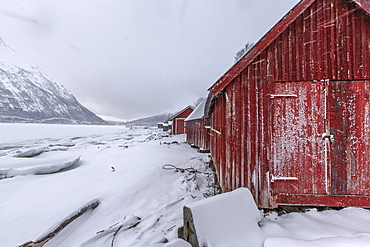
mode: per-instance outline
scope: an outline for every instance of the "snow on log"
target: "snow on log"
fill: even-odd
[[[261,220],[261,214],[256,205],[250,191],[244,187],[230,192],[226,193],[195,202],[184,207],[184,229],[183,236],[193,247],[208,246],[216,247],[231,246],[241,246],[258,247],[262,246],[264,239],[260,228],[258,224]]]
[[[97,198],[87,203],[79,209],[73,213],[68,216],[63,220],[60,223],[56,224],[48,230],[39,238],[34,241],[30,241],[24,244],[19,246],[20,247],[41,247],[53,238],[72,222],[87,212],[93,210],[99,206],[100,202]]]
[[[31,158],[37,156],[41,154],[45,151],[45,148],[33,148],[35,149],[31,149],[20,153],[16,155],[15,156],[15,157],[22,158]]]
[[[182,239],[175,239],[165,244],[161,243],[150,245],[150,247],[192,247],[190,243],[187,242]]]
[[[58,172],[62,170],[70,168],[78,164],[80,160],[80,156],[71,160],[56,162],[58,161],[53,161],[56,163],[45,165],[36,166],[32,166],[13,168],[1,168],[0,171],[0,179],[7,178],[11,178],[16,176],[29,175],[39,175],[50,174]]]

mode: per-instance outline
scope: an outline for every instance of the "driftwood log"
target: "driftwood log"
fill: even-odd
[[[55,227],[51,228],[49,233],[47,233],[36,240],[27,242],[19,246],[20,247],[41,247],[46,244],[46,243],[52,239],[66,227],[75,220],[87,212],[94,209],[99,206],[100,202],[99,200],[95,200],[88,203],[84,206],[80,208],[77,212],[70,215],[68,217]]]

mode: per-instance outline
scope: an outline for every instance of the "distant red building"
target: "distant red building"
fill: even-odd
[[[186,129],[185,123],[185,119],[193,112],[193,108],[190,106],[188,106],[182,110],[174,115],[167,121],[172,121],[172,134],[176,135],[179,134],[185,134],[186,132],[185,127]]]
[[[209,150],[210,131],[209,124],[209,118],[206,118],[204,114],[205,112],[205,101],[204,101],[199,104],[191,114],[185,119],[186,127],[186,139],[188,143],[203,150]]]

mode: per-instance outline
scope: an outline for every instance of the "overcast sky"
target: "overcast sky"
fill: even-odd
[[[0,0],[0,37],[16,51],[37,64],[53,79],[68,88],[82,104],[97,114],[117,117],[127,120],[169,112],[175,112],[192,103],[198,98],[207,96],[207,89],[233,65],[235,53],[248,42],[256,42],[300,0]]]

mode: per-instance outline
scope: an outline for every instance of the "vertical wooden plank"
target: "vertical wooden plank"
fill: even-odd
[[[304,12],[307,12],[308,16],[307,17],[307,31],[308,35],[307,48],[308,53],[307,56],[308,57],[307,64],[307,72],[309,75],[308,79],[312,81],[315,77],[315,68],[314,63],[318,60],[314,60],[314,54],[316,51],[315,44],[314,33],[313,19],[314,10],[313,12],[313,7],[312,5]],[[313,5],[315,4],[314,2]]]
[[[245,132],[245,164],[244,168],[245,172],[243,173],[244,179],[244,186],[250,189],[253,196],[255,193],[251,185],[249,177],[250,169],[250,164],[251,160],[250,153],[250,116],[250,96],[249,98],[250,92],[250,87],[251,83],[249,75],[250,67],[250,66],[244,70],[243,74],[244,80],[243,80],[244,102],[245,122],[243,132]]]
[[[362,61],[362,54],[361,49],[362,51],[362,44],[361,46],[362,40],[361,19],[361,12],[357,9],[356,11],[351,19],[352,25],[351,31],[353,51],[353,61],[352,59],[353,65],[354,75],[354,79],[358,79],[362,78],[362,72],[363,68]]]
[[[258,117],[259,119],[258,109],[259,103],[257,95],[259,94],[257,82],[255,78],[256,71],[256,67],[252,66],[251,70],[250,79],[251,84],[250,91],[250,106],[251,112],[249,117],[251,118],[250,126],[251,126],[250,130],[251,140],[250,144],[251,154],[251,171],[253,171],[253,175],[249,178],[252,179],[254,174],[255,179],[251,182],[254,183],[256,193],[255,194],[256,201],[259,202],[261,201],[260,196],[260,181],[261,179],[259,171],[258,156],[258,139],[257,135],[258,129]]]
[[[227,190],[230,191],[232,190],[232,167],[231,158],[232,154],[231,150],[232,142],[231,144],[232,127],[231,122],[232,118],[231,113],[232,115],[232,105],[231,101],[232,99],[231,95],[230,90],[232,84],[229,85],[229,86],[225,88],[224,92],[225,106],[225,120],[223,128],[225,133],[224,139],[225,149],[225,154],[226,154],[224,162],[225,166],[225,181]]]
[[[352,34],[351,30],[353,29],[352,23],[353,24],[352,20],[354,16],[353,12],[355,11],[353,3],[347,3],[347,11],[348,13],[345,18],[346,26],[346,75],[346,79],[348,80],[352,80],[354,79],[353,74],[354,76],[354,66],[353,68],[354,63],[354,59],[353,42]]]
[[[288,79],[288,80],[293,81],[297,81],[298,79],[297,74],[297,70],[296,55],[297,57],[296,50],[296,44],[297,46],[296,39],[297,34],[296,29],[296,23],[294,22],[291,27],[289,31],[289,53],[290,51],[289,58],[289,71],[290,75]]]
[[[227,144],[228,139],[227,138],[229,133],[228,132],[227,123],[228,125],[228,116],[227,101],[226,96],[224,93],[221,98],[222,105],[220,114],[221,114],[220,118],[221,120],[219,123],[220,129],[222,134],[221,135],[221,139],[220,158],[222,166],[223,180],[223,185],[224,191],[230,191],[230,184],[228,170],[228,166],[227,162],[228,156],[227,150],[228,152],[228,142]]]
[[[289,42],[288,38],[289,36],[287,32],[284,32],[285,35],[280,35],[281,39],[279,39],[281,44],[280,47],[281,47],[279,53],[279,63],[281,63],[281,80],[279,81],[284,81],[288,80],[289,71],[289,46],[288,42]]]
[[[258,98],[259,104],[258,115],[259,113],[258,122],[258,154],[258,161],[260,181],[260,190],[261,206],[268,207],[271,197],[270,196],[270,179],[268,175],[269,168],[268,167],[268,163],[267,154],[269,150],[267,136],[268,138],[267,124],[268,116],[269,102],[267,84],[263,81],[260,80],[256,82],[258,86]],[[258,69],[262,74],[265,73],[264,66],[261,62]]]
[[[346,161],[345,155],[346,151],[346,147],[348,139],[347,138],[349,130],[349,121],[348,108],[345,103],[351,99],[347,98],[352,94],[350,86],[347,82],[335,81],[337,82],[331,82],[329,86],[329,98],[328,100],[330,109],[329,113],[330,119],[330,133],[334,135],[336,141],[331,144],[331,167],[332,175],[331,179],[332,183],[332,194],[336,195],[341,194],[345,194],[347,191],[347,184],[346,180],[347,176],[346,172],[347,172],[345,161]]]
[[[238,141],[237,138],[237,132],[238,124],[236,120],[236,95],[238,80],[238,75],[233,81],[231,87],[230,86],[231,90],[230,89],[229,93],[230,116],[230,125],[227,127],[230,128],[230,134],[229,138],[230,148],[230,154],[228,162],[230,166],[231,188],[232,190],[236,188],[237,174],[237,164],[236,162],[237,148],[236,146]]]
[[[218,155],[218,142],[216,136],[215,136],[213,131],[211,132],[210,133],[210,141],[211,143],[210,148],[212,157],[217,173],[218,179],[221,186],[221,181],[220,183],[221,178]],[[213,110],[210,117],[210,126],[213,128],[217,128],[217,116],[218,108],[217,104],[218,104],[217,100],[215,100]]]
[[[317,2],[315,2],[311,5],[310,10],[310,15],[311,23],[310,21],[311,38],[310,36],[311,42],[311,48],[312,52],[311,59],[311,66],[312,80],[319,78],[321,78],[320,71],[320,62],[318,54],[321,45],[319,45],[318,40],[318,32],[319,32],[317,28],[318,27],[317,16]]]
[[[266,50],[267,54],[266,61],[267,70],[266,79],[267,81],[271,81],[274,77],[274,71],[273,60],[271,56],[272,55],[271,48],[271,44]]]
[[[215,154],[214,152],[215,163],[217,168],[220,184],[220,185],[223,189],[224,183],[224,179],[222,169],[222,165],[221,154],[222,156],[221,146],[222,136],[218,135],[214,132],[212,132],[212,136],[214,140],[215,146]],[[216,96],[216,99],[214,107],[214,123],[212,127],[216,129],[216,130],[220,130],[220,126],[219,124],[221,116],[220,117],[221,109],[222,105],[220,103],[221,99],[220,98]]]
[[[331,73],[332,62],[331,61],[331,51],[330,32],[330,28],[332,24],[330,18],[330,3],[327,2],[322,0],[322,27],[323,31],[322,40],[323,53],[322,51],[323,67],[323,78],[321,79],[327,79],[332,78]]]
[[[341,39],[342,48],[341,53],[341,79],[344,80],[349,80],[351,77],[352,71],[351,67],[350,50],[351,52],[350,45],[351,47],[350,40],[350,28],[351,23],[349,19],[349,17],[353,11],[353,4],[349,2],[344,2],[340,5],[339,11],[340,15],[340,19],[338,21],[340,22],[342,34],[340,37]]]
[[[207,141],[207,149],[210,150],[211,150],[211,146],[212,144],[211,139],[212,135],[211,137],[211,133],[210,129],[206,129]],[[205,123],[206,126],[212,126],[211,124],[211,120],[208,116]]]
[[[229,189],[227,186],[227,179],[226,158],[226,135],[227,135],[226,131],[226,127],[223,125],[227,123],[226,116],[227,112],[226,111],[226,105],[225,94],[220,97],[219,121],[217,130],[221,131],[221,134],[219,139],[220,143],[219,155],[222,177],[222,187],[224,191],[228,191]],[[217,135],[217,133],[214,134]]]
[[[363,156],[362,158],[363,162],[361,162],[362,166],[362,168],[359,172],[359,176],[361,179],[361,188],[366,188],[364,194],[370,194],[370,188],[368,185],[369,182],[368,179],[370,176],[370,152],[367,151],[370,149],[370,92],[370,81],[365,81],[364,84],[364,89],[363,91],[365,103],[364,105],[364,109],[362,109],[364,121],[363,128],[363,134],[361,138],[364,148],[362,149],[366,151],[361,152]]]
[[[334,2],[332,3],[333,7],[333,21],[335,25],[333,26],[331,31],[333,36],[332,39],[332,48],[334,52],[334,69],[333,73],[335,77],[333,78],[336,80],[340,80],[342,68],[341,69],[342,52],[343,52],[342,48],[342,44],[341,37],[343,34],[342,30],[343,28],[339,20],[340,20],[340,2]]]
[[[329,53],[330,51],[330,56],[327,61],[330,61],[330,77],[332,80],[336,80],[337,78],[336,56],[336,38],[335,34],[336,26],[335,20],[336,16],[335,15],[334,2],[328,2],[329,8],[328,23],[330,23],[329,26],[328,31],[329,29],[328,36],[330,46],[328,48]]]
[[[316,121],[318,120],[316,116],[317,113],[313,113],[313,107],[315,103],[313,100],[313,98],[316,93],[313,89],[314,83],[305,83],[305,87],[299,87],[299,91],[298,94],[300,98],[303,93],[305,95],[299,110],[305,119],[307,119],[305,124],[302,125],[307,129],[307,137],[302,144],[304,152],[299,152],[299,159],[304,161],[303,166],[309,167],[313,168],[315,158],[317,154],[315,148],[319,144],[316,141],[315,136],[319,133],[316,133],[315,129]],[[321,184],[311,178],[315,176],[313,169],[306,169],[306,168],[299,171],[305,174],[304,177],[304,181],[307,181],[305,187],[303,191],[308,194],[312,194],[316,187],[316,184]],[[308,127],[310,118],[313,126]]]
[[[245,85],[246,95],[247,93],[246,100],[246,120],[247,120],[245,129],[246,133],[246,141],[247,148],[246,146],[247,173],[244,174],[245,178],[245,182],[248,188],[250,188],[254,196],[256,195],[256,191],[252,179],[252,175],[254,171],[254,167],[252,166],[253,162],[252,160],[253,158],[253,151],[252,147],[253,143],[252,134],[254,130],[252,126],[252,121],[255,121],[255,114],[253,114],[253,110],[251,108],[255,103],[252,98],[252,94],[254,93],[253,87],[254,83],[253,78],[251,75],[252,71],[252,67],[250,65],[247,69],[247,73],[246,78],[247,76],[247,82]],[[256,202],[257,198],[255,197]]]
[[[205,139],[205,125],[204,123],[205,119],[201,118],[203,119],[198,119],[197,121],[199,130],[198,135],[198,140],[199,146],[197,147],[203,148],[201,149],[207,150]]]
[[[210,154],[212,158],[212,161],[216,169],[217,178],[219,179],[219,174],[217,158],[217,154],[216,150],[217,150],[216,140],[211,132],[210,133],[209,146]],[[209,122],[209,126],[214,127],[215,127],[215,110],[216,112],[215,105],[214,106],[212,112],[209,112],[209,116],[208,120]]]
[[[244,187],[244,175],[243,175],[245,168],[245,149],[246,143],[244,129],[246,119],[245,116],[244,102],[245,98],[245,94],[243,85],[244,75],[244,71],[240,74],[239,93],[239,119],[238,117],[239,125],[239,136],[238,134],[239,142],[239,147],[241,151],[239,157],[239,178],[240,180],[239,187]]]
[[[347,169],[347,194],[361,194],[365,192],[361,184],[362,179],[362,175],[365,172],[363,168],[369,164],[361,158],[363,158],[364,147],[362,139],[364,135],[364,119],[363,119],[365,107],[365,97],[363,93],[365,87],[363,82],[350,82],[353,90],[352,102],[346,102],[349,111],[351,111],[350,122],[351,124],[349,130],[349,144],[346,149]],[[359,172],[361,176],[358,175]]]
[[[315,185],[313,189],[312,193],[316,194],[320,193],[325,194],[327,190],[326,189],[326,176],[325,145],[324,140],[322,140],[322,133],[325,133],[325,98],[324,81],[318,81],[312,86],[311,95],[312,98],[311,103],[311,116],[316,116],[314,126],[313,125],[314,131],[312,134],[312,152],[314,155],[312,161],[312,174],[312,181]],[[317,181],[323,181],[323,183],[317,183]],[[318,143],[316,146],[314,143],[314,141]],[[319,114],[316,114],[318,110]]]
[[[276,80],[277,74],[276,69],[277,71],[276,53],[276,39],[275,41],[271,43],[271,45],[267,48],[270,55],[269,56],[269,63],[270,73],[268,74],[272,75],[270,77],[271,80]]]
[[[281,36],[279,36],[276,41],[275,55],[276,69],[275,68],[276,75],[275,80],[280,81],[282,81],[282,73],[283,69],[282,58],[282,43]]]
[[[345,7],[343,3],[343,2],[336,4],[336,21],[337,27],[336,31],[337,35],[336,44],[337,48],[336,50],[338,75],[337,79],[340,80],[346,80],[345,74],[346,66],[346,55],[345,57],[346,51],[346,39],[345,35],[346,35],[345,29],[346,31],[345,22]]]
[[[254,141],[255,143],[255,148],[254,152],[255,160],[255,165],[258,170],[258,185],[259,201],[262,205],[265,199],[263,191],[264,187],[264,180],[265,182],[263,171],[263,166],[261,163],[261,154],[262,156],[261,147],[261,140],[262,142],[261,133],[262,115],[261,86],[260,81],[257,76],[254,79],[254,83],[255,89],[254,94],[256,105],[256,111],[255,128],[256,133]],[[281,36],[278,41],[278,56],[281,60]],[[279,80],[283,79],[281,75],[282,69],[282,65],[280,62],[280,72],[278,72]],[[256,75],[260,73],[257,66],[254,66],[255,74]]]
[[[242,118],[242,110],[241,112],[242,105],[240,104],[241,98],[241,74],[238,74],[240,75],[236,78],[234,95],[235,99],[235,107],[234,111],[235,113],[233,122],[234,122],[236,128],[235,129],[235,135],[234,133],[235,141],[234,147],[235,157],[235,187],[233,188],[237,188],[241,187],[241,156],[244,151],[242,148],[242,143],[241,145],[242,140],[240,135],[240,131],[242,123],[244,120]]]
[[[297,70],[299,75],[298,80],[305,80],[306,78],[304,65],[305,61],[304,46],[304,27],[303,29],[304,21],[303,15],[302,15],[296,20],[297,24],[297,47],[296,51],[297,57],[297,62],[298,68]]]
[[[370,79],[370,70],[368,69],[370,66],[370,60],[369,62],[370,56],[370,46],[369,42],[370,38],[370,19],[369,15],[361,15],[363,16],[361,24],[362,40],[362,49],[363,47],[362,54],[363,58],[362,56],[363,62],[362,60],[363,66],[363,79]]]
[[[239,120],[238,118],[239,124],[239,134],[238,139],[239,137],[240,152],[240,156],[239,160],[240,164],[239,171],[239,179],[240,179],[239,183],[239,187],[245,187],[244,182],[245,161],[245,152],[246,154],[245,146],[245,142],[246,142],[245,138],[245,134],[244,130],[246,121],[245,114],[245,104],[244,106],[245,101],[244,82],[244,73],[245,71],[243,70],[240,75],[239,92],[239,96],[238,94],[239,100]]]
[[[347,120],[342,120],[347,127],[343,130],[345,131],[342,138],[346,141],[342,143],[338,142],[333,147],[340,146],[344,150],[343,155],[342,167],[346,168],[344,174],[346,181],[346,187],[347,189],[346,194],[357,195],[367,195],[370,193],[370,189],[368,185],[368,177],[365,176],[369,173],[369,168],[370,162],[367,158],[367,154],[370,147],[369,138],[368,119],[365,118],[368,116],[370,106],[368,88],[369,90],[369,81],[353,81],[345,83],[351,88],[342,94],[346,95],[341,102],[340,108],[345,116],[347,116]],[[345,94],[348,92],[349,90],[349,94]]]
[[[323,38],[324,34],[324,20],[323,13],[324,13],[322,0],[318,0],[316,3],[316,14],[315,12],[316,21],[317,43],[316,41],[317,47],[317,53],[316,57],[317,61],[316,80],[321,80],[326,78],[324,73],[325,67],[325,51],[326,53],[325,46],[325,42]]]
[[[220,184],[222,187],[224,191],[225,189],[225,176],[224,159],[223,157],[225,152],[224,147],[224,134],[219,135],[215,132],[213,133],[217,138],[217,153],[219,169],[220,177]],[[223,132],[222,123],[224,120],[224,114],[225,116],[224,109],[224,105],[223,100],[224,102],[224,96],[222,95],[221,94],[217,100],[217,105],[215,106],[217,110],[217,118],[216,127],[215,125],[216,130]]]

